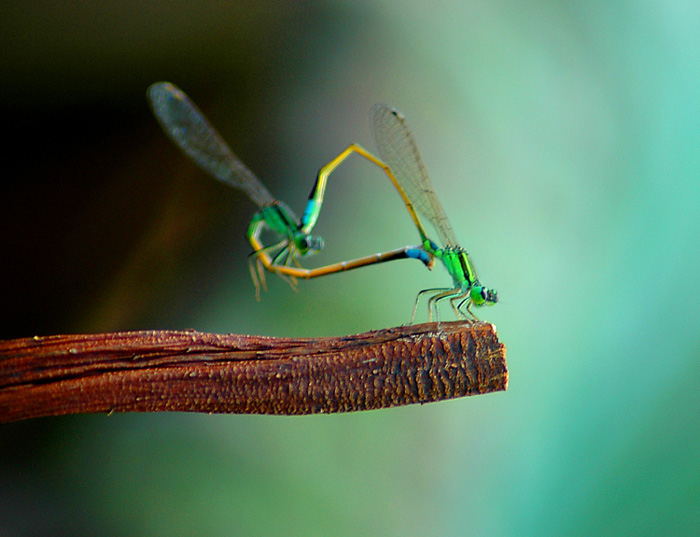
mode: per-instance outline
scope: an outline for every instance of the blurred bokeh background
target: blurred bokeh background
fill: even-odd
[[[257,303],[247,269],[245,230],[255,208],[244,195],[212,180],[182,155],[164,135],[146,105],[145,90],[153,81],[170,80],[188,92],[243,160],[276,194],[300,214],[318,169],[352,141],[374,150],[368,112],[375,102],[389,102],[407,114],[436,188],[459,239],[472,255],[484,283],[500,290],[501,304],[480,313],[496,325],[509,353],[509,392],[447,402],[359,414],[300,418],[190,415],[90,415],[36,420],[0,426],[0,536],[124,535],[338,535],[699,535],[700,529],[700,133],[700,2],[368,2],[252,2],[7,2],[0,4],[0,110],[5,137],[0,205],[1,337],[162,328],[288,336],[341,335],[406,323],[417,290],[450,283],[441,266],[431,273],[411,260],[300,283],[296,293],[278,278],[269,278],[269,289]],[[355,157],[332,176],[317,230],[328,246],[311,264],[328,263],[417,242],[417,233],[384,175]]]

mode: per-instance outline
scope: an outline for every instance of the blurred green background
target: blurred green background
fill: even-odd
[[[0,106],[5,134],[0,222],[2,339],[60,333],[166,328],[288,336],[342,335],[406,323],[417,290],[450,283],[442,267],[428,273],[418,262],[399,262],[301,283],[296,293],[278,278],[269,278],[269,291],[256,303],[247,267],[244,231],[255,207],[244,195],[212,180],[185,158],[163,134],[145,103],[146,86],[167,79],[186,90],[245,162],[273,192],[300,213],[318,169],[353,140],[374,151],[368,112],[374,102],[389,102],[407,114],[440,198],[460,240],[473,256],[483,282],[499,290],[501,303],[480,313],[496,325],[509,353],[509,392],[428,405],[356,414],[297,418],[168,414],[96,415],[43,419],[0,426],[0,536],[124,535],[301,535],[698,535],[700,531],[700,359],[700,2],[646,2],[267,2],[7,2],[0,4]],[[418,242],[409,217],[383,174],[357,157],[332,176],[317,230],[328,246],[313,262],[326,263]]]

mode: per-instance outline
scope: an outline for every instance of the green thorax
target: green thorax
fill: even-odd
[[[465,290],[471,288],[477,281],[476,274],[467,252],[462,247],[451,247],[439,248],[431,239],[426,239],[423,244],[424,249],[442,261],[452,278],[455,285],[460,287]]]
[[[300,230],[298,220],[290,208],[280,201],[274,201],[274,202],[264,206],[254,215],[249,226],[249,235],[263,223],[269,230],[286,239],[289,244],[293,244],[298,254],[302,256],[322,249],[323,245],[322,239],[308,235]]]

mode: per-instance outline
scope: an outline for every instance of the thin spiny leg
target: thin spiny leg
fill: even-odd
[[[278,266],[283,266],[287,268],[291,267],[292,262],[299,267],[301,267],[296,258],[296,250],[294,245],[290,245],[285,251],[285,255],[284,264]],[[277,274],[286,279],[292,288],[296,291],[297,279],[293,276],[284,274],[276,270]],[[275,265],[276,267],[279,265]]]
[[[263,255],[267,255],[272,251],[281,248],[281,250],[276,254],[272,261],[271,270],[274,270],[275,260],[286,251],[289,251],[289,239],[283,239],[277,243],[257,250],[249,254],[248,259],[249,265],[249,269],[255,288],[256,299],[260,301],[260,288],[267,292],[265,272],[265,265],[262,259]],[[288,281],[293,289],[295,289],[295,284]],[[278,273],[284,279],[288,279],[285,275]]]
[[[260,286],[266,291],[266,282],[264,274],[262,271],[262,264],[259,258],[255,258],[249,255],[248,260],[249,271],[254,284],[256,300],[260,301]]]
[[[289,266],[289,257],[295,255],[293,252],[294,246],[289,239],[285,239],[275,245],[265,248],[265,250],[273,249],[276,247],[283,246],[274,256],[271,261],[271,266]],[[280,259],[284,258],[284,263],[280,263]]]
[[[457,318],[461,320],[463,318],[463,314],[456,308],[454,302],[455,300],[460,298],[459,296],[457,297],[453,297],[449,299],[450,306],[451,306]]]
[[[281,272],[275,268],[277,266],[272,266],[271,270],[276,274],[283,280],[295,291],[297,291],[297,286],[296,288],[297,281],[296,277]],[[265,268],[261,261],[257,259],[257,265],[258,271],[260,276],[263,281],[265,280]]]
[[[264,265],[260,259],[258,258],[255,263],[257,271],[263,285],[263,289],[267,292],[266,279],[265,269]]]
[[[479,320],[476,316],[471,310],[472,301],[471,300],[470,296],[468,296],[462,300],[457,307],[460,311],[464,305],[465,304],[467,304],[465,308],[466,311],[473,320],[477,321]]]
[[[460,289],[460,291],[457,295],[450,299],[450,303],[458,318],[461,319],[467,319],[463,312],[462,314],[461,308],[464,304],[471,301],[470,294],[470,289]],[[455,306],[455,302],[459,300],[459,305]],[[469,314],[473,316],[473,314],[468,310]]]
[[[448,288],[429,288],[420,291],[417,295],[415,301],[411,319],[409,324],[413,324],[417,310],[417,308],[421,295],[432,292],[444,292]],[[430,307],[428,308],[429,314],[429,320],[433,319],[432,318]]]
[[[284,251],[289,249],[289,239],[286,238],[272,245],[257,249],[250,253],[248,257],[261,257],[264,255],[270,255],[272,251],[279,249],[281,250],[275,254],[270,264],[274,265],[276,260]]]
[[[442,292],[438,294],[431,297],[428,302],[429,311],[433,308],[435,311],[438,324],[439,324],[439,315],[438,302],[442,300],[446,299],[455,295],[455,293],[462,290],[447,289]],[[458,318],[462,317],[459,313]]]

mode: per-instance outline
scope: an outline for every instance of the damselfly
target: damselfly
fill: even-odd
[[[373,125],[380,156],[393,172],[389,176],[402,197],[418,229],[425,251],[442,261],[453,280],[453,287],[433,288],[420,291],[415,300],[411,322],[413,322],[420,297],[424,294],[433,293],[428,300],[428,310],[430,320],[434,311],[439,321],[438,302],[448,299],[458,318],[465,318],[462,307],[471,317],[475,318],[469,307],[495,304],[498,299],[496,291],[480,284],[473,265],[465,249],[459,246],[448,220],[438,200],[412,134],[407,125],[404,115],[394,108],[384,104],[378,104],[373,107],[372,114]],[[415,210],[426,217],[434,227],[443,245],[441,248],[428,237],[422,225],[416,216]]]

